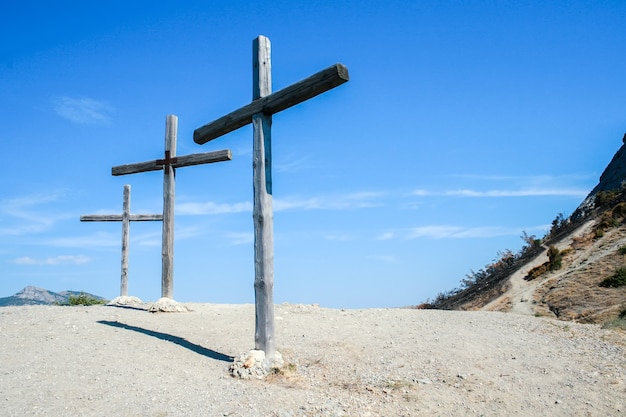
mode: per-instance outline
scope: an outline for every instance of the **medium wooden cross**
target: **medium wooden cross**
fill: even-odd
[[[173,299],[173,272],[174,218],[175,192],[175,168],[232,160],[231,151],[227,149],[218,151],[194,154],[176,157],[177,127],[178,118],[174,115],[167,115],[166,120],[165,151],[165,158],[144,162],[116,166],[112,168],[112,175],[117,176],[159,170],[163,170],[164,174],[163,191],[163,224],[162,247],[162,297]]]
[[[271,161],[271,131],[272,115],[302,102],[347,82],[349,77],[347,68],[341,64],[336,64],[309,77],[274,93],[271,92],[271,65],[270,42],[267,37],[260,36],[253,41],[253,95],[251,103],[195,130],[194,141],[199,144],[203,144],[248,124],[253,123],[253,218],[254,222],[255,308],[256,319],[255,336],[255,349],[264,351],[268,360],[273,362],[275,355],[273,295],[274,275],[273,262],[274,254]]]
[[[131,185],[125,184],[123,194],[123,211],[121,215],[84,215],[80,216],[80,221],[87,222],[101,221],[110,222],[122,221],[122,250],[121,273],[120,296],[124,297],[128,296],[128,258],[129,236],[129,225],[130,221],[159,221],[163,220],[163,214],[130,214],[130,195]]]

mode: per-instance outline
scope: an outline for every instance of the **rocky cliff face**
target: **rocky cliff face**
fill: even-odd
[[[623,144],[617,152],[601,176],[599,184],[592,190],[591,194],[601,191],[620,189],[626,180],[626,133],[622,140]]]
[[[599,182],[596,186],[583,201],[572,215],[572,220],[576,220],[580,217],[586,215],[594,206],[594,200],[597,193],[601,191],[618,190],[624,185],[626,184],[626,133],[622,140],[623,143],[610,162],[602,174],[600,178]]]

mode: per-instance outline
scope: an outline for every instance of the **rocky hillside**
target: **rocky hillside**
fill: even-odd
[[[27,286],[21,291],[12,296],[0,298],[0,307],[9,306],[32,305],[42,305],[63,304],[67,304],[71,296],[76,296],[85,295],[95,299],[104,300],[104,298],[90,294],[73,291],[65,291],[57,293],[33,286]]]
[[[624,252],[626,247],[626,225],[620,225],[604,232],[601,237],[596,237],[599,223],[598,219],[590,219],[568,235],[552,245],[563,254],[561,268],[551,271],[547,271],[534,278],[531,271],[550,261],[546,249],[528,263],[507,278],[503,294],[486,303],[475,303],[470,301],[463,305],[462,309],[476,309],[496,311],[510,311],[523,314],[549,316],[564,320],[573,320],[584,323],[604,323],[614,319],[626,310],[626,285],[618,287],[603,286],[603,283],[626,265]]]
[[[603,173],[598,184],[569,218],[556,218],[550,233],[542,239],[530,240],[529,245],[519,254],[504,257],[477,277],[462,290],[454,290],[440,296],[433,302],[421,307],[438,309],[508,311],[531,315],[549,316],[564,320],[573,320],[586,323],[604,323],[626,315],[626,186],[626,134],[623,143]]]

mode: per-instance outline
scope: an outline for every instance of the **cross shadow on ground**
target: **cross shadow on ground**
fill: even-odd
[[[155,331],[114,321],[99,320],[98,323],[106,325],[136,332],[174,343],[201,355],[217,360],[227,362],[232,362],[235,358],[193,343],[183,338],[165,333]]]

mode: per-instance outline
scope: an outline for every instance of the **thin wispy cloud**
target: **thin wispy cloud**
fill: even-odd
[[[445,192],[444,195],[448,196],[471,197],[529,197],[552,196],[559,196],[583,198],[588,194],[587,190],[571,188],[526,188],[528,189],[508,190],[494,190],[480,191],[469,189],[453,190]]]
[[[298,209],[305,210],[324,209],[324,201],[319,198],[311,198],[305,199],[294,197],[292,198],[273,199],[273,211],[298,210]]]
[[[306,198],[302,199],[297,197],[274,199],[273,204],[274,211],[295,210],[345,210],[378,207],[384,205],[381,201],[385,193],[377,192],[357,192],[344,195]]]
[[[564,175],[560,176],[546,175],[513,176],[503,175],[481,175],[471,174],[469,175],[453,175],[452,177],[471,181],[472,185],[457,187],[441,186],[437,188],[431,187],[415,189],[411,192],[411,196],[424,197],[457,197],[480,198],[529,197],[566,197],[583,198],[591,191],[585,186],[579,186],[580,181],[589,179],[589,176],[577,175]],[[493,187],[494,183],[501,183],[506,182],[506,187],[497,186]]]
[[[2,200],[2,206],[5,211],[17,212],[35,206],[59,200],[63,194],[62,192],[52,192],[47,194],[42,193]]]
[[[274,212],[292,210],[345,210],[366,208],[382,206],[382,198],[385,193],[375,192],[358,192],[349,194],[334,196],[327,196],[304,198],[296,197],[274,198],[272,204]],[[251,213],[253,209],[253,205],[250,201],[234,203],[218,203],[210,201],[208,202],[189,202],[177,204],[176,211],[178,215],[210,215],[240,213],[245,212]]]
[[[50,257],[43,259],[39,259],[26,256],[14,259],[13,263],[20,265],[66,265],[70,264],[79,265],[91,262],[91,258],[81,255],[76,256],[74,255],[61,255],[63,256]]]
[[[40,233],[45,231],[51,228],[55,222],[55,220],[50,218],[31,218],[32,221],[26,224],[17,224],[8,226],[0,227],[0,236],[20,236]]]
[[[438,197],[464,197],[477,198],[522,197],[569,197],[584,198],[590,191],[577,188],[524,188],[522,189],[513,189],[491,190],[482,191],[471,189],[462,189],[443,191],[430,191],[422,189],[414,190],[410,195],[421,197],[437,196]]]
[[[278,162],[274,161],[273,168],[276,172],[281,173],[291,173],[296,172],[307,166],[309,158],[306,156],[301,157],[297,157],[294,155],[289,155]]]
[[[392,232],[384,232],[377,237],[376,240],[390,240],[394,238],[395,236],[396,235]]]
[[[407,229],[404,238],[410,240],[422,238],[441,239],[483,238],[490,238],[502,236],[512,236],[519,235],[522,229],[518,228],[511,228],[494,226],[476,227],[469,227],[446,225],[428,225]]]
[[[236,245],[249,244],[254,242],[254,233],[250,232],[232,232],[230,233],[226,233],[224,236],[230,245]]]
[[[38,194],[8,199],[0,201],[0,214],[3,218],[3,225],[0,229],[0,236],[19,236],[39,233],[49,229],[59,220],[65,218],[67,215],[54,215],[47,211],[45,212],[38,206],[43,206],[49,203],[59,201],[64,193],[54,192],[46,194]]]
[[[59,247],[84,248],[89,247],[121,247],[121,232],[116,233],[108,232],[98,232],[96,233],[84,236],[62,237],[46,240],[41,242],[42,244],[50,246]]]
[[[206,236],[207,234],[211,234],[211,232],[207,231],[205,227],[196,224],[193,226],[176,226],[175,234],[176,240],[184,240],[191,239],[195,238],[199,236]],[[159,232],[158,234],[161,238],[161,230],[159,227]]]
[[[40,243],[47,246],[73,248],[120,248],[122,243],[121,232],[121,226],[118,221],[117,226],[112,228],[116,230],[115,232],[97,232],[92,234],[80,236],[59,237],[40,241]],[[156,227],[157,231],[139,234],[133,233],[131,225],[130,236],[130,246],[160,246],[162,243],[161,226]],[[185,238],[184,232],[181,237],[176,236],[177,239]]]
[[[190,202],[177,204],[176,209],[177,214],[182,215],[207,215],[226,214],[246,212],[252,212],[252,202],[226,203],[217,203],[210,201],[208,202],[200,203]]]
[[[529,183],[538,183],[561,182],[565,180],[569,181],[574,180],[585,180],[593,177],[593,175],[577,174],[555,175],[521,175],[517,176],[509,175],[492,175],[470,174],[459,174],[457,175],[450,175],[450,177],[486,181],[503,181],[512,182],[510,181]]]
[[[76,98],[65,96],[52,98],[52,103],[54,111],[60,116],[72,122],[80,124],[85,124],[110,125],[110,114],[114,111],[113,107],[102,101],[84,97],[80,98]]]
[[[158,231],[136,235],[131,234],[131,245],[135,244],[141,246],[151,247],[162,246],[162,227],[157,227]],[[183,236],[176,235],[177,239],[185,238],[184,233]]]

